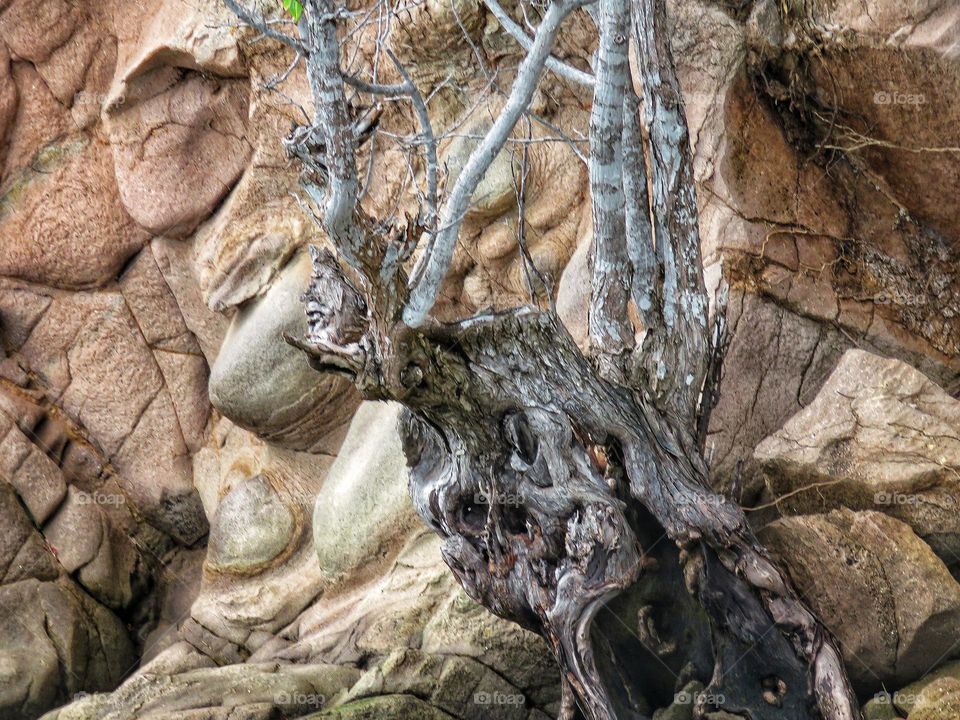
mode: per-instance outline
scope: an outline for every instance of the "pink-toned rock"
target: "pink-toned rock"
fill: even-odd
[[[95,293],[76,293],[58,297],[34,327],[20,350],[24,359],[44,380],[52,397],[56,398],[65,413],[97,444],[118,474],[125,492],[148,520],[183,543],[191,544],[206,532],[206,522],[193,486],[188,447],[177,411],[178,403],[193,443],[197,442],[207,409],[202,379],[206,363],[199,354],[166,363],[172,379],[168,387],[165,375],[121,293],[104,291]],[[135,302],[146,303],[148,296],[142,294]]]
[[[7,145],[6,140],[17,112],[18,96],[16,84],[11,71],[9,52],[4,43],[0,40],[0,149],[0,169],[4,163]]]
[[[215,360],[229,322],[224,315],[210,310],[204,303],[196,277],[193,260],[193,249],[189,243],[157,237],[151,244],[151,249],[166,283],[175,297],[184,322],[196,338],[209,365]]]
[[[62,473],[55,463],[34,444],[30,442],[17,427],[9,427],[0,445],[0,472],[15,490],[25,505],[35,523],[42,525],[48,519],[64,498],[67,488]]]
[[[13,583],[30,578],[45,580],[54,580],[59,574],[56,559],[17,500],[17,496],[10,486],[0,483],[0,585]]]
[[[757,444],[813,399],[849,343],[842,334],[799,316],[763,298],[736,289],[731,291],[727,314],[731,337],[725,360],[720,400],[712,414],[707,443],[707,455],[716,478],[723,485],[730,483],[739,474],[743,483],[741,501],[750,505],[763,486],[763,479],[749,461]]]
[[[202,75],[194,71],[162,64],[127,82],[123,104],[116,107],[109,116],[108,128],[115,161],[117,180],[124,205],[136,221],[153,234],[180,237],[189,234],[205,219],[235,184],[246,166],[250,153],[246,132],[249,88],[246,81]]]
[[[66,44],[82,21],[83,13],[79,5],[64,0],[41,0],[37,2],[30,2],[26,0],[18,0],[5,4],[0,19],[0,35],[14,54],[35,64],[44,62],[59,48]]]
[[[57,512],[43,528],[44,536],[55,551],[58,561],[68,573],[73,573],[93,560],[106,540],[103,536],[105,530],[103,520],[96,503],[88,499],[88,494],[71,487],[66,499]]]
[[[77,134],[45,148],[34,160],[30,170],[19,177],[3,199],[0,229],[0,274],[60,288],[79,288],[103,285],[114,278],[128,258],[146,243],[146,234],[134,224],[120,203],[109,149],[94,138]]]
[[[858,350],[849,350],[813,401],[757,446],[755,456],[773,496],[785,498],[777,505],[782,513],[800,514],[844,507],[885,512],[908,524],[951,566],[960,565],[960,522],[957,497],[960,486],[960,404],[917,370],[900,361],[880,357]]]
[[[11,73],[16,89],[17,97],[16,112],[3,147],[3,177],[6,183],[12,181],[16,174],[29,166],[34,155],[42,148],[73,130],[72,119],[68,110],[59,103],[33,65],[22,62],[14,62],[11,66]],[[5,192],[5,201],[10,199],[10,192],[15,191],[15,183]]]
[[[234,190],[209,222],[196,234],[196,274],[205,303],[213,310],[222,312],[262,294],[297,249],[309,242],[321,242],[316,226],[294,199],[300,192],[298,173],[290,163],[278,138],[283,137],[297,118],[291,114],[289,105],[279,104],[270,96],[256,95],[251,104],[251,136],[255,137],[256,147],[248,168]]]
[[[158,0],[132,20],[139,21],[135,37],[129,33],[129,27],[118,27],[117,31],[123,38],[119,60],[119,70],[114,91],[122,94],[127,81],[161,63],[190,68],[225,77],[239,77],[245,74],[234,27],[236,20],[223,3],[204,3],[185,5],[177,0]],[[113,25],[129,26],[127,9],[122,3],[113,9]]]
[[[146,248],[120,279],[120,287],[124,298],[159,367],[173,403],[184,439],[191,451],[197,450],[201,445],[210,407],[206,392],[208,368],[198,342],[188,328],[175,298],[158,266],[153,252]]]

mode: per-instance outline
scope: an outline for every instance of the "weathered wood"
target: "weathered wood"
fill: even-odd
[[[591,295],[588,324],[591,348],[602,376],[627,384],[626,363],[633,350],[635,330],[628,310],[633,273],[627,247],[626,210],[627,202],[624,183],[624,99],[629,86],[628,35],[623,32],[628,25],[628,5],[626,0],[600,0],[599,20],[600,42],[596,57],[596,81],[590,119],[590,147],[589,170],[594,238],[590,251]]]
[[[696,712],[718,709],[752,720],[854,720],[859,713],[834,643],[754,537],[740,507],[711,491],[695,431],[705,420],[696,408],[708,368],[707,305],[702,276],[691,153],[679,89],[670,55],[663,0],[600,0],[600,49],[591,122],[591,183],[595,228],[591,315],[592,356],[584,355],[554,313],[531,309],[475,317],[447,326],[428,316],[455,248],[460,220],[480,179],[529,104],[563,18],[578,5],[574,0],[555,0],[549,5],[502,114],[472,155],[440,213],[441,220],[413,275],[409,297],[404,265],[424,228],[414,223],[385,230],[356,209],[355,132],[345,100],[331,0],[309,0],[299,27],[317,112],[312,125],[297,131],[287,144],[304,165],[304,185],[338,254],[313,252],[314,278],[305,296],[309,333],[292,339],[318,369],[348,374],[367,398],[399,400],[408,410],[400,429],[411,470],[410,493],[420,515],[442,539],[443,556],[469,595],[492,611],[541,634],[548,641],[563,675],[568,716],[571,694],[589,719],[646,718],[651,708],[666,704],[683,680],[698,679],[707,685]],[[643,152],[638,98],[627,87],[626,27],[637,49],[637,84],[650,141]],[[641,348],[634,348],[626,312],[632,300],[647,331]]]
[[[635,43],[638,69],[635,78],[638,94],[642,98],[645,122],[649,135],[650,183],[657,264],[653,295],[657,322],[649,326],[640,353],[636,354],[635,380],[646,389],[661,407],[681,418],[693,419],[706,372],[708,355],[707,302],[703,279],[692,156],[680,88],[674,68],[665,13],[665,0],[634,0],[631,4],[631,32]]]
[[[553,313],[527,309],[415,330],[398,322],[387,337],[369,339],[381,349],[367,354],[356,378],[369,397],[395,399],[409,408],[401,433],[411,467],[411,494],[419,514],[443,539],[442,554],[468,593],[487,608],[543,635],[550,642],[564,675],[589,718],[642,717],[643,693],[599,669],[593,623],[596,614],[619,594],[643,593],[645,577],[660,571],[649,560],[661,531],[679,547],[684,584],[674,584],[674,605],[683,607],[681,594],[692,593],[711,622],[715,655],[710,676],[699,675],[714,706],[759,720],[817,718],[853,720],[856,711],[835,646],[751,533],[741,508],[709,489],[706,468],[690,431],[623,386],[602,378]],[[641,662],[646,654],[641,639],[617,638],[617,648],[633,648],[613,665]],[[325,337],[324,329],[311,327],[310,337]],[[778,689],[774,705],[764,682]],[[315,318],[345,317],[334,309]],[[324,289],[325,297],[352,297]],[[317,274],[330,279],[329,271],[321,266]],[[307,304],[324,301],[308,295]]]

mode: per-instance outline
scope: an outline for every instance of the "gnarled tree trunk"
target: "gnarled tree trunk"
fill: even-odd
[[[490,610],[544,636],[553,650],[569,695],[564,714],[573,716],[575,704],[590,719],[644,718],[690,678],[708,685],[696,701],[699,714],[721,709],[743,718],[853,720],[859,713],[835,644],[755,538],[738,506],[711,491],[696,432],[709,409],[701,400],[710,361],[706,296],[702,276],[691,155],[683,109],[666,35],[663,0],[601,0],[593,12],[600,38],[594,77],[579,78],[595,87],[590,127],[590,179],[594,226],[589,357],[581,351],[553,312],[534,308],[474,317],[452,325],[434,321],[429,314],[453,254],[462,217],[481,178],[527,108],[545,65],[565,70],[549,53],[562,21],[581,4],[576,0],[554,0],[548,5],[522,64],[501,115],[473,153],[442,206],[437,206],[433,137],[420,95],[402,67],[403,85],[383,87],[342,75],[336,38],[337,11],[329,0],[308,0],[297,38],[285,37],[306,59],[316,106],[315,121],[288,140],[291,152],[304,162],[304,186],[338,254],[314,250],[314,280],[304,298],[310,323],[307,338],[291,338],[321,371],[347,373],[368,398],[397,400],[407,407],[402,434],[411,469],[410,491],[418,512],[441,538],[444,557],[468,593]],[[429,176],[426,205],[418,221],[390,229],[364,216],[357,204],[356,127],[344,94],[345,81],[366,92],[406,93],[419,113]],[[269,34],[277,31],[229,0],[240,16]],[[405,269],[416,252],[420,254],[409,281]],[[639,317],[644,334],[639,342],[631,317]]]

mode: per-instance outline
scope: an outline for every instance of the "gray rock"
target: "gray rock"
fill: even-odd
[[[859,693],[873,693],[884,687],[899,687],[922,676],[938,658],[945,659],[960,654],[955,638],[960,634],[960,588],[945,565],[907,525],[882,513],[838,510],[826,514],[783,518],[760,530],[759,537],[788,569],[801,594],[837,638],[852,682]]]
[[[70,486],[65,502],[43,529],[47,541],[55,550],[58,559],[68,573],[72,573],[93,560],[104,541],[105,528],[101,513],[94,500],[96,497]]]
[[[960,689],[960,662],[952,662],[946,664],[907,686],[893,693],[892,702],[901,715],[911,715],[922,697],[925,690],[935,683],[942,688],[949,684]]]
[[[84,593],[67,577],[56,581],[42,582],[32,579],[0,587],[0,633],[5,641],[0,655],[0,718],[31,720],[58,701],[83,692],[109,690],[135,665],[133,647],[120,620]]]
[[[301,251],[283,268],[265,293],[240,309],[232,321],[210,372],[209,393],[212,404],[235,423],[256,433],[269,442],[298,450],[336,452],[338,437],[329,437],[347,423],[359,400],[356,391],[348,380],[329,374],[322,375],[310,367],[303,352],[292,347],[283,340],[284,331],[302,337],[306,331],[306,319],[300,296],[307,287],[312,269],[308,254]]]
[[[782,512],[802,514],[844,507],[884,512],[910,525],[949,566],[960,563],[960,413],[960,401],[955,400],[917,370],[900,361],[882,358],[859,350],[849,350],[814,400],[756,448],[755,455],[773,497],[788,496],[778,506]]]
[[[158,668],[156,674],[146,673],[135,675],[109,695],[88,697],[45,716],[44,720],[84,720],[105,715],[113,720],[166,720],[172,717],[196,720],[223,720],[227,717],[300,717],[331,704],[355,682],[360,673],[356,669],[323,664],[291,665],[246,663],[222,667],[202,667],[166,675]]]
[[[323,572],[334,575],[355,569],[388,551],[396,540],[422,524],[413,509],[407,490],[408,471],[397,428],[401,405],[368,402],[359,407],[338,455],[316,497],[313,519],[314,544]]]
[[[879,694],[866,703],[862,708],[863,720],[901,720],[901,716],[893,704],[893,699],[888,693],[884,692]]]
[[[454,720],[453,717],[424,701],[409,695],[390,695],[378,697],[369,698],[308,716],[302,720]]]
[[[704,688],[703,684],[696,681],[691,681],[682,688],[679,692],[675,694],[673,703],[666,708],[656,711],[653,716],[653,720],[694,720],[693,714],[694,708],[694,704],[697,694],[703,691]]]
[[[213,569],[232,572],[248,572],[261,567],[273,560],[285,550],[293,540],[296,528],[295,517],[262,475],[242,481],[232,488],[219,504],[212,524],[208,547],[207,563]]]

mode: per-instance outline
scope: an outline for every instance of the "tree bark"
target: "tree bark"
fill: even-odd
[[[398,324],[377,343],[392,352],[369,354],[355,378],[368,397],[397,400],[408,408],[401,432],[411,468],[410,491],[419,514],[442,539],[443,556],[469,595],[490,610],[546,637],[587,718],[639,718],[663,699],[663,682],[652,682],[642,663],[663,663],[677,682],[700,678],[708,687],[702,698],[705,711],[719,709],[754,719],[855,718],[854,700],[834,645],[754,538],[739,507],[708,489],[706,468],[689,433],[630,390],[601,378],[553,313],[526,309],[417,330]],[[332,296],[325,281],[322,295],[313,287],[305,299],[316,307]],[[318,277],[330,277],[324,263],[334,259],[317,254]],[[681,626],[671,622],[670,613],[681,615]],[[643,640],[653,634],[664,648]],[[608,617],[594,623],[601,609]]]
[[[408,408],[400,429],[411,470],[410,491],[418,513],[442,539],[443,556],[469,595],[488,609],[544,636],[554,653],[568,694],[590,720],[646,718],[688,680],[701,680],[707,690],[696,699],[695,717],[721,710],[750,720],[853,720],[860,715],[835,644],[756,540],[740,507],[712,491],[696,435],[705,415],[698,410],[710,359],[692,160],[680,90],[670,53],[663,0],[599,0],[599,47],[591,122],[590,177],[594,225],[589,357],[580,350],[554,313],[527,308],[442,325],[429,314],[452,257],[461,221],[476,186],[526,110],[564,18],[579,6],[579,0],[549,2],[500,117],[473,153],[434,222],[389,228],[364,216],[357,204],[356,133],[343,90],[335,28],[337,14],[330,0],[308,0],[299,27],[316,108],[313,124],[294,133],[287,145],[304,166],[304,186],[338,254],[313,250],[314,278],[305,296],[308,336],[291,339],[319,370],[348,374],[367,398],[398,400]],[[405,265],[423,235],[425,242],[409,283]],[[636,81],[630,83],[628,44],[636,50]],[[418,113],[424,135],[432,137],[425,112]],[[629,318],[631,306],[644,327],[636,329]]]

